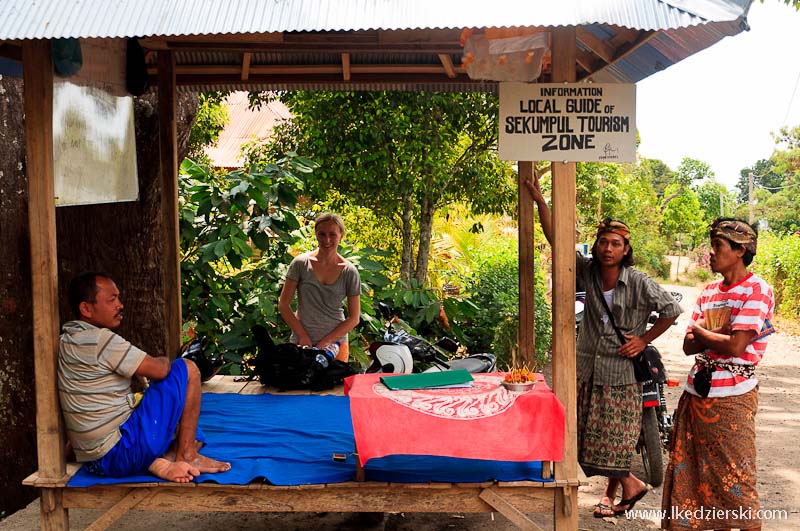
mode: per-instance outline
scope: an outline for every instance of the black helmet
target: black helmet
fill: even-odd
[[[224,365],[224,361],[221,357],[217,358],[212,358],[205,353],[205,347],[207,343],[207,338],[203,337],[187,341],[181,348],[180,353],[180,357],[193,361],[200,371],[201,377],[201,381],[205,382],[214,376],[220,369]]]

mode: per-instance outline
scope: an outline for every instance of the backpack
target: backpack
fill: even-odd
[[[330,389],[342,383],[345,378],[355,374],[354,370],[346,363],[339,360],[331,360],[326,368],[317,361],[317,357],[322,351],[316,348],[308,347],[303,347],[290,343],[275,344],[266,328],[260,325],[255,325],[252,329],[253,337],[258,347],[255,363],[255,373],[263,385],[274,386],[280,391],[306,389],[317,391]]]

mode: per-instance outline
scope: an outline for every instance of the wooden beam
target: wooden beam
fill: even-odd
[[[555,463],[555,477],[557,481],[577,477],[576,354],[575,321],[574,309],[576,256],[575,249],[576,164],[572,163],[552,162],[553,193],[552,198],[553,234],[553,345],[553,390],[565,408],[565,449],[562,461]],[[577,48],[575,27],[558,27],[553,31],[552,62],[553,82],[574,82]],[[577,487],[571,487],[567,496],[560,488],[556,496],[555,519],[555,531],[562,531],[578,529],[577,501]]]
[[[173,358],[179,350],[182,330],[179,255],[178,196],[177,180],[178,174],[176,112],[176,79],[174,53],[168,50],[158,51],[157,63],[158,67],[158,95],[160,166],[161,188],[162,236],[162,254],[164,277],[164,296],[166,307],[166,343],[162,354]]]
[[[616,63],[622,60],[642,46],[644,46],[648,41],[656,36],[658,32],[653,31],[649,32],[642,32],[640,35],[640,39],[615,57],[613,62],[604,65],[579,80],[590,79],[594,75],[602,71]]]
[[[534,531],[544,531],[537,525],[524,513],[511,503],[494,489],[490,487],[482,490],[479,496],[481,499],[507,518],[521,530]]]
[[[519,222],[518,233],[519,261],[519,322],[518,333],[519,361],[529,367],[533,367],[535,358],[535,295],[534,232],[534,204],[532,195],[524,183],[532,179],[534,162],[520,161],[518,165],[518,194]]]
[[[608,42],[602,40],[589,30],[582,27],[576,27],[576,33],[577,39],[594,53],[601,58],[607,63],[611,63],[614,59],[615,53],[615,48],[611,46]]]
[[[53,479],[64,477],[66,471],[63,446],[61,416],[57,387],[57,355],[59,335],[59,319],[58,278],[54,189],[53,142],[53,70],[50,40],[25,40],[22,49],[27,175],[28,185],[28,211],[31,264],[34,363],[36,398],[36,425],[39,473]],[[68,515],[62,504],[61,489],[42,489],[41,504],[41,524],[43,529],[68,529]]]
[[[348,81],[351,79],[351,74],[350,53],[341,53],[342,72],[342,76],[343,80]]]
[[[20,47],[12,44],[6,43],[0,43],[0,57],[4,57],[13,60],[18,61],[22,61],[22,51]]]
[[[250,52],[246,52],[242,54],[241,79],[245,81],[249,78],[251,58],[252,54]]]
[[[95,521],[84,530],[87,531],[103,531],[109,527],[131,509],[135,507],[143,500],[155,494],[157,489],[145,488],[139,489],[131,489],[123,498],[118,501]]]
[[[440,53],[457,54],[463,53],[463,49],[457,41],[453,42],[404,42],[380,44],[373,42],[350,42],[334,40],[317,42],[307,41],[274,43],[270,42],[247,43],[235,42],[179,42],[169,41],[165,43],[166,49],[182,51],[269,52],[313,53],[318,54],[322,52],[334,55],[344,53],[411,53],[415,54],[424,53],[436,54]]]
[[[438,56],[446,73],[448,77],[452,78],[456,78],[456,72],[450,55],[441,53]]]

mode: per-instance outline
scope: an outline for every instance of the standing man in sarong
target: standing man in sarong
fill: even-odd
[[[673,530],[733,529],[761,530],[761,522],[756,516],[759,504],[756,482],[755,416],[758,406],[758,382],[753,372],[765,353],[768,335],[773,331],[771,324],[774,306],[773,291],[765,281],[747,270],[757,250],[757,231],[744,221],[719,217],[711,226],[710,268],[723,277],[704,288],[694,308],[683,346],[686,355],[697,354],[678,407],[676,423],[673,429],[671,454],[664,485],[662,507],[665,513],[661,528]]]
[[[198,454],[203,438],[197,427],[201,401],[200,372],[193,362],[180,358],[171,363],[166,357],[152,357],[113,332],[123,321],[123,306],[117,286],[107,274],[88,272],[76,276],[69,285],[68,298],[76,319],[64,324],[59,346],[58,377],[59,398],[68,438],[79,462],[84,462],[91,473],[111,477],[124,477],[148,471],[159,478],[176,482],[189,482],[202,473],[224,472],[230,469],[230,464]],[[151,384],[141,397],[133,393],[131,385],[133,376],[151,379]]]
[[[633,257],[628,226],[622,222],[606,219],[598,226],[591,259],[576,252],[576,276],[586,288],[586,305],[577,340],[577,373],[578,461],[587,476],[602,475],[608,478],[607,489],[594,510],[594,517],[619,516],[631,509],[648,491],[648,486],[629,471],[641,428],[642,390],[635,377],[632,361],[646,346],[667,330],[681,312],[674,298],[644,273],[633,268]],[[537,177],[526,183],[537,205],[543,230],[548,242],[552,243],[552,216],[540,190]],[[606,301],[615,322],[627,341],[622,346],[602,300]],[[651,328],[647,329],[648,316],[654,311],[660,316]],[[615,504],[618,487],[622,484],[621,500]]]

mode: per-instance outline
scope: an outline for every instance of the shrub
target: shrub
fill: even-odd
[[[784,317],[795,319],[800,315],[800,236],[793,234],[778,236],[767,233],[761,233],[759,237],[758,253],[752,265],[751,269],[755,271],[771,285],[775,295],[777,311]]]

